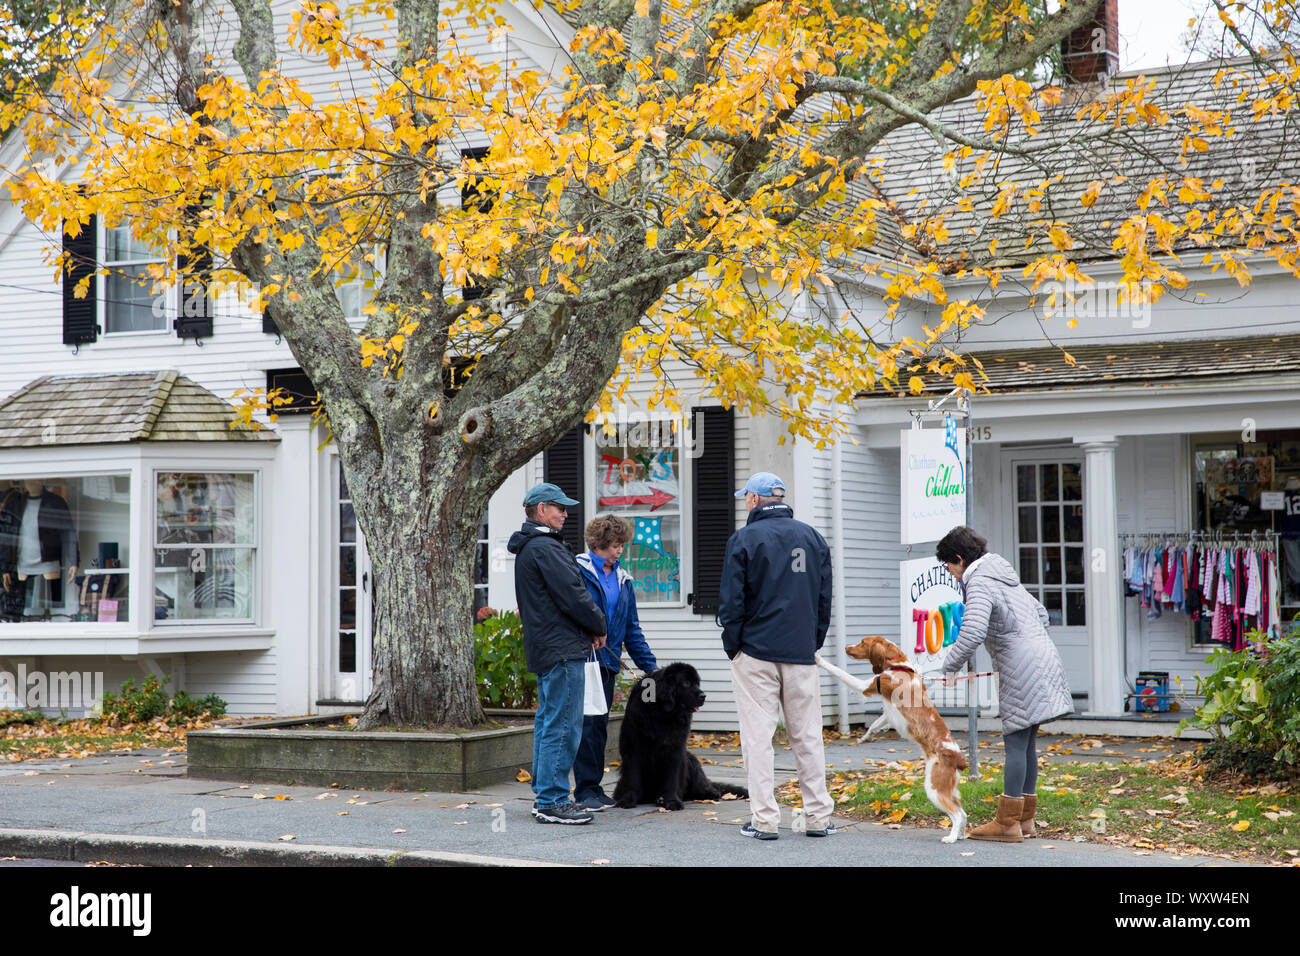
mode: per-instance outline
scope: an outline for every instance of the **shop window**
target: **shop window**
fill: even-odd
[[[1054,462],[1050,463],[1016,463],[1015,468],[1015,509],[1016,551],[1020,578],[1027,590],[1041,601],[1053,626],[1085,626],[1085,578],[1082,480],[1082,465],[1078,462]]]
[[[1222,440],[1206,439],[1193,443],[1194,482],[1193,505],[1193,530],[1233,536],[1232,540],[1248,539],[1252,532],[1262,537],[1277,534],[1282,619],[1288,620],[1300,611],[1300,430],[1257,431],[1254,442],[1241,442],[1237,434]],[[1208,641],[1209,621],[1197,621],[1196,644]]]
[[[598,512],[619,514],[633,525],[633,537],[624,550],[620,563],[632,576],[638,603],[674,604],[682,602],[681,569],[683,523],[681,493],[681,431],[673,422],[638,422],[618,424],[614,435],[607,434],[599,427],[594,428],[594,484]]]
[[[0,624],[26,622],[126,622],[132,574],[129,549],[130,535],[130,478],[124,474],[75,477],[50,477],[0,481]]]
[[[225,473],[158,473],[156,477],[156,510],[153,548],[155,573],[154,616],[156,621],[252,620],[254,611],[256,552],[257,537],[254,475]]]

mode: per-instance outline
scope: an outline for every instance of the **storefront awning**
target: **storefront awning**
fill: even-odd
[[[0,403],[0,448],[148,442],[279,441],[278,436],[269,429],[230,428],[236,417],[234,409],[215,394],[173,370],[143,373],[45,377],[35,380]]]

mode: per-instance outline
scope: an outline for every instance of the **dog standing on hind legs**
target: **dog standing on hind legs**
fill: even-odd
[[[950,817],[950,832],[941,842],[952,843],[965,837],[967,815],[962,806],[959,785],[961,771],[969,768],[965,756],[952,738],[944,721],[928,698],[922,677],[897,646],[880,636],[872,636],[845,650],[849,656],[871,662],[876,678],[865,682],[816,656],[816,663],[830,674],[868,698],[880,696],[884,712],[870,727],[862,739],[867,740],[878,730],[888,726],[921,747],[925,760],[925,792],[931,803]]]

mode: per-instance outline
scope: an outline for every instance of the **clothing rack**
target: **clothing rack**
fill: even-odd
[[[1189,543],[1211,548],[1265,546],[1274,551],[1278,549],[1279,533],[1274,531],[1254,531],[1246,532],[1214,530],[1207,531],[1133,532],[1122,532],[1117,535],[1121,546],[1128,545],[1158,544],[1163,542],[1174,543],[1181,546]]]
[[[1217,529],[1218,530],[1121,532],[1117,535],[1120,552],[1132,549],[1141,551],[1153,548],[1190,549],[1199,554],[1222,550],[1233,551],[1251,551],[1260,555],[1272,565],[1271,574],[1275,574],[1280,550],[1280,533],[1270,530],[1237,531]],[[1122,631],[1122,652],[1127,663],[1127,622],[1128,614],[1126,609]],[[1121,595],[1127,598],[1129,583],[1125,572],[1121,577]],[[1276,605],[1270,605],[1277,614]]]

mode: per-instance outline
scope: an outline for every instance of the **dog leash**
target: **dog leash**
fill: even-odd
[[[996,672],[983,672],[972,674],[946,677],[941,674],[921,674],[922,678],[928,680],[950,680],[957,681],[968,680],[977,678],[994,676]]]

